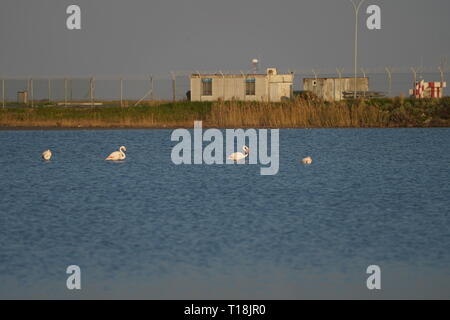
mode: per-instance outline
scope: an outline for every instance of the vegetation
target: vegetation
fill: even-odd
[[[202,120],[205,127],[230,127],[310,128],[336,128],[427,127],[450,127],[450,98],[417,100],[401,97],[390,99],[363,100],[328,103],[314,97],[300,96],[294,100],[277,103],[228,101],[230,102],[178,102],[174,103],[160,102],[133,107],[105,106],[92,108],[88,107],[59,107],[39,104],[33,108],[11,107],[0,109],[0,127],[105,128],[172,128],[179,127],[192,128],[194,120]]]

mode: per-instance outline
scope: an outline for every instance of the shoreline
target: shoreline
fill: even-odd
[[[192,122],[192,126],[157,126],[153,127],[131,126],[86,127],[78,127],[38,126],[0,126],[0,132],[9,131],[108,131],[131,130],[162,130],[191,129],[195,128],[194,127]],[[427,127],[419,126],[400,126],[396,127],[392,126],[388,127],[343,127],[283,127],[261,126],[254,127],[246,126],[234,126],[220,127],[203,124],[202,129],[218,129],[222,130],[231,129],[269,129],[292,130],[340,130],[338,129],[346,130],[351,129],[368,130],[381,129],[379,130],[388,129],[450,129],[450,126],[431,126]]]
[[[329,103],[321,100],[308,98],[299,98],[294,100],[280,103],[231,101],[205,102],[190,102],[186,101],[124,108],[120,107],[97,108],[57,107],[43,105],[32,108],[23,107],[0,109],[0,131],[13,130],[148,130],[192,129],[195,121],[202,121],[204,128],[225,128],[296,129],[403,128],[450,128],[450,98],[422,100],[401,98],[348,101]]]

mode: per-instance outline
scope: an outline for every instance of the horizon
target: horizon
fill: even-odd
[[[189,72],[197,70],[250,70],[252,58],[259,58],[262,71],[268,67],[305,73],[315,69],[326,73],[342,67],[349,74],[353,73],[354,12],[349,1],[313,0],[298,1],[286,0],[279,2],[249,0],[243,3],[232,0],[226,2],[198,0],[180,1],[175,0],[135,1],[127,3],[116,0],[90,2],[85,0],[73,1],[31,0],[5,0],[0,11],[0,40],[3,45],[0,63],[0,75],[14,77],[49,77],[96,75],[106,77],[121,75],[131,77],[151,74],[168,76],[169,72]],[[450,23],[445,16],[450,8],[450,2],[443,0],[432,0],[433,5],[415,0],[399,0],[394,3],[384,0],[375,0],[365,3],[360,13],[359,38],[359,58],[358,67],[381,71],[386,67],[396,67],[406,71],[411,67],[425,67],[430,71],[447,61],[450,50],[450,44],[444,40]],[[66,7],[75,3],[81,7],[81,30],[68,30],[66,26]],[[381,30],[368,30],[365,24],[368,16],[364,10],[372,3],[381,6]]]

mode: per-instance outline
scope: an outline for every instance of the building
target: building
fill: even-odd
[[[304,91],[308,91],[313,93],[317,96],[327,101],[340,101],[347,98],[353,98],[354,96],[355,78],[305,78],[303,81],[304,87]],[[369,78],[357,78],[356,85],[357,96],[362,97],[369,93]]]
[[[191,101],[206,101],[229,100],[252,101],[265,101],[278,102],[286,99],[290,99],[293,95],[293,88],[294,74],[278,74],[276,68],[269,68],[265,74],[225,74],[221,73],[217,74],[192,74],[190,78],[190,85],[191,89],[190,96]]]
[[[417,99],[430,98],[442,98],[443,96],[443,89],[446,88],[446,82],[426,82],[423,80],[419,81],[421,82],[416,82],[415,88],[410,90],[409,92],[411,96],[417,98]]]
[[[20,104],[28,104],[28,92],[26,91],[19,91],[21,92],[17,92],[17,103]]]

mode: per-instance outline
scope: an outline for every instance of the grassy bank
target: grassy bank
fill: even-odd
[[[0,127],[98,128],[168,128],[181,127],[192,128],[194,120],[202,120],[205,127],[235,127],[306,128],[345,128],[352,127],[357,128],[408,127],[450,127],[450,97],[439,100],[420,100],[399,98],[391,99],[380,99],[369,101],[349,101],[337,103],[328,103],[309,97],[300,97],[295,100],[281,103],[241,102],[236,101],[211,103],[199,102],[157,103],[135,107],[98,107],[94,108],[42,106],[31,108],[23,108],[19,107],[0,109]]]

